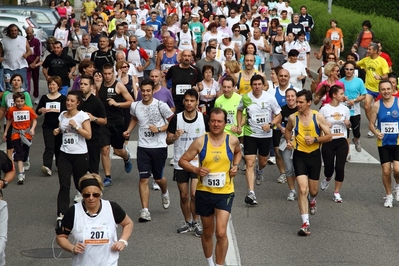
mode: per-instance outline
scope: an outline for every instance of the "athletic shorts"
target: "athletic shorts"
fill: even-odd
[[[244,136],[244,155],[256,155],[257,153],[261,156],[265,157],[269,155],[269,152],[272,138],[257,138],[248,136]]]
[[[208,192],[202,191],[197,190],[195,194],[196,214],[201,216],[208,217],[214,214],[216,209],[220,210],[224,210],[231,213],[232,204],[235,195],[234,193],[226,194],[216,194]]]
[[[125,140],[123,136],[124,129],[124,125],[103,125],[105,126],[101,126],[101,128],[100,133],[101,131],[100,141],[101,147],[107,146],[110,145],[115,149],[122,149],[124,144]]]
[[[309,179],[314,180],[319,180],[320,176],[321,166],[321,156],[320,149],[317,149],[317,150],[310,153],[301,152],[301,151],[294,150],[293,158],[293,162],[295,174],[297,176],[304,175],[308,176]]]
[[[189,183],[190,179],[196,179],[198,178],[197,174],[178,169],[174,169],[173,181],[175,181],[178,183]]]
[[[162,179],[163,175],[163,171],[165,166],[165,162],[167,157],[167,147],[161,148],[149,148],[137,147],[137,164],[139,172],[140,179],[146,178],[150,177],[152,172],[153,179],[158,180]]]
[[[273,147],[279,147],[282,134],[281,130],[274,130],[273,128],[273,137],[272,135],[273,143]]]
[[[375,92],[370,90],[366,88],[367,94],[371,95],[375,100],[379,95],[380,93],[379,92]]]
[[[388,162],[399,161],[399,145],[385,145],[387,146],[378,147],[378,149],[380,160],[381,165]]]

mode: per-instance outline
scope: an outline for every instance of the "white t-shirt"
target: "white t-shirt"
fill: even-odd
[[[342,104],[340,104],[336,107],[329,104],[325,104],[319,111],[319,112],[326,120],[331,126],[330,130],[333,136],[333,139],[345,138],[346,140],[347,136],[347,128],[344,122],[344,120],[349,120],[350,116],[349,108]]]
[[[153,125],[157,127],[162,127],[167,123],[167,119],[174,115],[173,113],[167,104],[154,98],[153,98],[152,102],[147,105],[143,104],[142,101],[134,102],[131,104],[130,111],[131,115],[137,118],[139,127],[138,132],[138,146],[145,148],[158,148],[167,147],[166,140],[167,135],[166,131],[160,132],[151,132],[148,126]]]
[[[238,17],[237,14],[235,18],[227,17],[226,20],[228,27],[231,29],[233,25],[239,22],[240,20],[239,15]]]
[[[212,79],[212,83],[211,86],[207,86],[204,82],[205,81],[202,81],[203,89],[200,93],[200,100],[206,102],[212,101],[214,98],[212,99],[205,99],[204,96],[207,95],[215,95],[215,97],[216,99],[216,94],[219,90],[219,83]]]
[[[61,131],[62,135],[62,144],[60,150],[68,154],[83,154],[87,153],[87,147],[85,138],[69,125],[69,122],[72,118],[81,129],[83,122],[91,118],[85,113],[87,112],[79,111],[74,117],[68,118],[63,115],[68,111],[63,111],[59,116],[59,127]]]
[[[302,88],[302,81],[297,79],[300,76],[307,75],[306,69],[304,65],[301,62],[297,61],[296,63],[292,63],[288,62],[282,65],[283,68],[289,71],[290,75],[290,82],[293,86],[298,88]]]
[[[136,73],[137,77],[143,77],[143,71],[139,72],[140,71],[137,71],[136,67],[141,66],[142,66],[141,57],[138,49],[134,50],[129,49],[127,52],[127,61],[131,64],[129,70],[134,69],[135,73]]]
[[[303,42],[296,41],[296,49],[299,51],[298,60],[300,62],[306,67],[307,67],[307,52],[308,54],[311,50],[309,43],[306,40]]]

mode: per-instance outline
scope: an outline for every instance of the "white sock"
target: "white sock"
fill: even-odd
[[[162,194],[163,197],[169,196],[169,194],[168,189],[165,194]]]
[[[395,183],[395,189],[399,188],[399,184],[397,183]]]
[[[294,189],[292,190],[291,191],[291,192],[296,193],[295,189]]]
[[[302,222],[308,224],[309,225],[310,224],[309,219],[309,214],[301,214]]]
[[[141,210],[148,211],[148,208],[144,208]]]
[[[255,193],[252,189],[251,191],[250,189],[249,194],[255,194]]]
[[[214,262],[213,261],[213,256],[212,256],[208,258],[206,258],[207,262],[207,265],[210,266],[215,266]]]
[[[387,193],[387,197],[391,197],[392,199],[393,195],[391,194],[388,195]]]
[[[216,264],[216,266],[222,266],[224,265]]]
[[[309,201],[311,202],[315,200],[316,198],[317,197],[313,197],[309,195]]]

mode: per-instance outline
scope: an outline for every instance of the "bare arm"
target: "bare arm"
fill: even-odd
[[[181,157],[178,163],[180,167],[182,167],[185,171],[193,173],[200,174],[200,168],[204,168],[202,167],[198,167],[194,166],[189,162],[192,160],[197,156],[200,151],[204,137],[205,136],[203,136],[194,140],[193,142],[183,155]],[[207,173],[205,175],[205,171],[201,173],[201,176],[205,176]],[[209,174],[209,169],[208,172]]]
[[[319,113],[317,115],[317,120],[319,124],[319,126],[322,130],[324,132],[324,136],[319,136],[318,138],[318,142],[320,143],[324,143],[329,142],[332,140],[332,136],[330,130],[330,128],[327,122],[323,116]]]
[[[159,51],[157,55],[156,64],[155,68],[159,70],[161,70],[161,60],[163,56],[163,51],[161,51],[163,50]]]
[[[123,240],[128,241],[133,231],[134,224],[133,223],[133,222],[127,214],[124,219],[120,224],[122,227],[122,233],[120,239]],[[124,243],[121,241],[117,241],[112,245],[111,250],[114,251],[121,251],[126,247]]]
[[[380,101],[378,101],[374,103],[368,115],[369,117],[369,128],[371,132],[373,132],[374,135],[377,136],[378,139],[382,140],[384,134],[378,130],[375,126],[375,123],[377,119],[377,114],[379,110],[380,105]]]

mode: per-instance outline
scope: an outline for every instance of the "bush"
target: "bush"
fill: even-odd
[[[338,22],[338,27],[343,31],[345,46],[343,56],[350,52],[350,49],[356,40],[357,36],[362,29],[361,25],[364,20],[371,20],[372,28],[375,34],[375,38],[381,41],[383,46],[383,50],[389,54],[394,63],[393,66],[394,72],[399,73],[399,51],[397,48],[397,42],[399,39],[399,30],[395,30],[399,28],[399,23],[390,18],[381,17],[376,15],[365,15],[339,6],[333,5],[331,15],[327,11],[327,1],[321,3],[317,0],[303,0],[299,1],[292,1],[292,8],[298,13],[301,5],[306,5],[308,12],[313,18],[315,22],[315,26],[311,33],[311,43],[321,46],[327,30],[330,28],[330,20],[335,18]]]
[[[345,0],[333,0],[334,5],[340,6],[351,10],[366,14],[374,14],[392,18],[393,19],[399,21],[399,7],[392,1],[381,1],[377,2],[374,0],[351,1]],[[316,0],[322,2],[326,2],[326,0]]]

